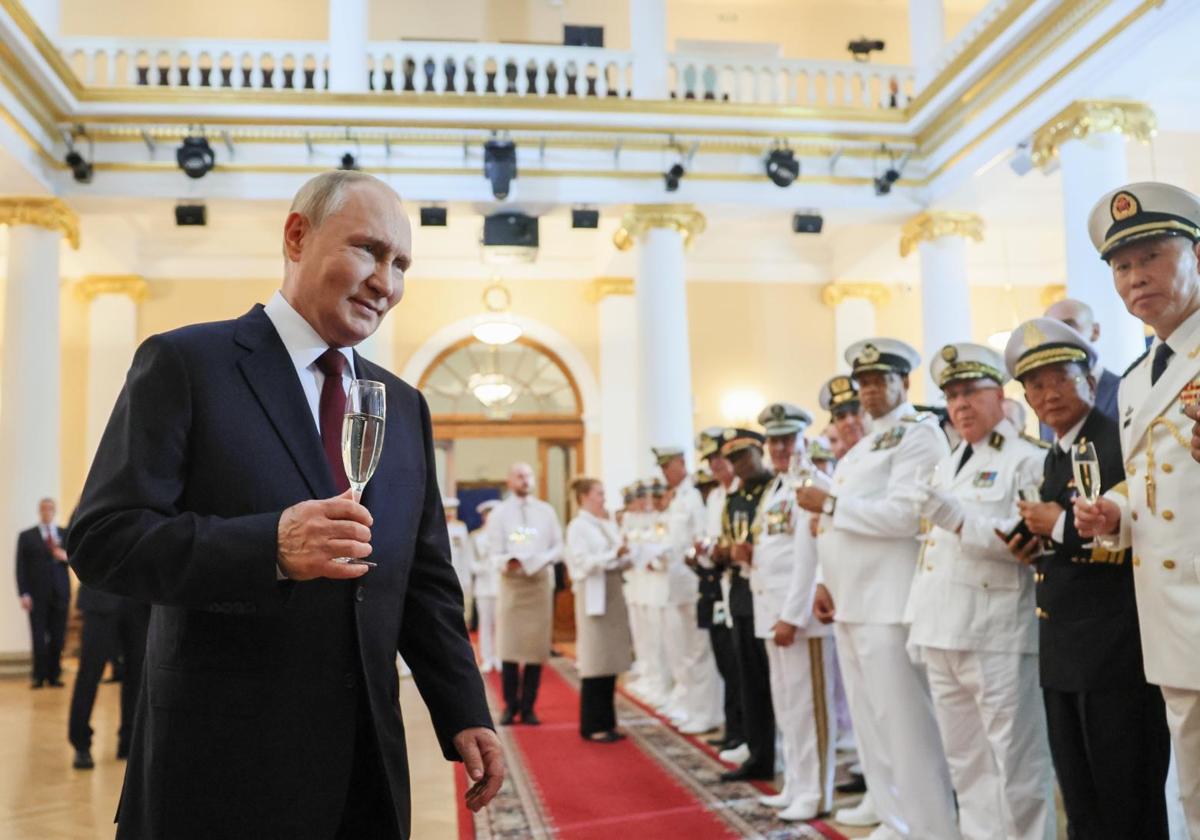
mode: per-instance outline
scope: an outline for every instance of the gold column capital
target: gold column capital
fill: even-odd
[[[86,275],[73,284],[73,292],[88,303],[103,294],[126,295],[136,303],[145,300],[148,294],[148,286],[144,278],[138,275]]]
[[[921,241],[930,241],[949,236],[959,236],[981,242],[983,238],[984,223],[980,216],[971,212],[925,211],[907,222],[902,229],[900,244],[900,256],[907,257]]]
[[[1055,157],[1061,144],[1072,139],[1083,139],[1093,134],[1112,132],[1123,134],[1144,143],[1149,142],[1156,132],[1157,124],[1153,110],[1144,103],[1126,100],[1080,100],[1070,104],[1037,130],[1033,136],[1031,155],[1034,166],[1044,167]]]
[[[585,294],[590,302],[597,303],[607,297],[612,296],[626,296],[634,294],[634,279],[629,277],[608,276],[595,278],[587,286]]]
[[[622,224],[614,234],[613,241],[618,250],[629,250],[640,236],[652,228],[669,228],[677,231],[682,235],[685,248],[695,236],[703,232],[706,226],[706,220],[703,214],[689,204],[651,204],[647,205],[636,205],[623,216]]]
[[[847,299],[864,299],[876,306],[883,306],[890,302],[892,295],[892,290],[884,284],[872,282],[837,282],[824,285],[821,294],[822,303],[832,308],[837,306]]]
[[[78,250],[80,243],[79,221],[74,211],[62,200],[54,197],[32,196],[9,196],[0,198],[0,225],[29,225],[60,232],[71,245],[73,249]]]
[[[1066,284],[1048,284],[1041,290],[1040,300],[1043,310],[1047,309],[1054,304],[1065,299],[1067,295]]]

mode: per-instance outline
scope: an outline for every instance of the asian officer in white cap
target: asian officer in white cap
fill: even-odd
[[[904,615],[917,560],[920,517],[917,507],[918,485],[950,451],[935,415],[918,413],[907,399],[909,374],[919,363],[919,353],[898,339],[874,338],[852,344],[846,352],[862,406],[873,419],[872,429],[837,463],[830,492],[814,487],[797,489],[797,501],[806,511],[822,513],[817,544],[825,585],[835,605],[835,638],[866,779],[876,813],[884,823],[870,836],[878,840],[900,837],[924,840],[955,840],[959,837],[949,773],[924,673],[909,660]],[[862,818],[856,812],[839,811],[835,819],[845,822]]]
[[[1004,415],[1004,362],[999,353],[980,344],[947,344],[930,364],[932,377],[943,391],[951,420],[963,440],[956,449],[940,461],[929,484],[920,486],[922,515],[931,523],[908,602],[909,645],[925,666],[959,807],[959,825],[964,840],[990,840],[999,835],[1012,840],[1052,840],[1056,835],[1053,776],[1038,678],[1038,644],[1033,571],[1014,557],[1000,536],[1019,524],[1018,491],[1040,485],[1046,450],[1025,437]]]
[[[1200,635],[1200,534],[1191,523],[1195,500],[1200,494],[1200,466],[1189,456],[1191,423],[1198,415],[1200,399],[1200,197],[1180,187],[1156,182],[1129,184],[1102,196],[1089,217],[1089,232],[1101,258],[1110,265],[1116,290],[1129,312],[1153,330],[1154,337],[1147,353],[1127,370],[1119,391],[1119,425],[1127,482],[1121,492],[1111,493],[1096,506],[1077,503],[1076,520],[1083,534],[1119,533],[1121,545],[1133,545],[1134,577],[1147,679],[1162,688],[1178,767],[1180,792],[1191,836],[1200,837]]]

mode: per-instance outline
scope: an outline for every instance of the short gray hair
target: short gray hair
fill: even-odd
[[[320,227],[327,218],[338,211],[344,205],[346,188],[355,184],[370,183],[378,184],[394,192],[390,186],[370,174],[354,170],[334,170],[317,175],[305,183],[295,195],[289,213],[298,213],[306,218],[314,229]]]

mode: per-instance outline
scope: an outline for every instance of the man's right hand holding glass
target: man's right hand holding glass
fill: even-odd
[[[370,527],[373,523],[372,515],[364,506],[354,500],[349,489],[340,495],[329,499],[304,501],[285,509],[280,518],[277,533],[277,564],[280,572],[289,579],[300,581],[318,578],[349,579],[362,577],[372,566],[353,563],[338,562],[335,558],[365,559],[372,553]]]
[[[1102,496],[1094,504],[1090,504],[1081,496],[1077,496],[1073,502],[1075,526],[1080,536],[1089,539],[1116,534],[1120,527],[1121,513],[1120,508],[1112,501]]]

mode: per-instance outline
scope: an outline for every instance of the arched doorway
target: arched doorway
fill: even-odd
[[[509,464],[524,460],[534,465],[538,480],[538,495],[554,507],[564,524],[574,512],[568,488],[570,480],[584,471],[584,427],[580,389],[571,372],[556,353],[537,340],[524,335],[510,344],[494,346],[468,336],[447,346],[433,358],[418,380],[418,386],[427,399],[432,416],[439,479],[445,493],[459,497],[461,517],[471,529],[479,525],[474,507],[485,499],[500,497]],[[560,589],[556,601],[555,640],[564,641],[574,639],[573,602],[569,589]]]

